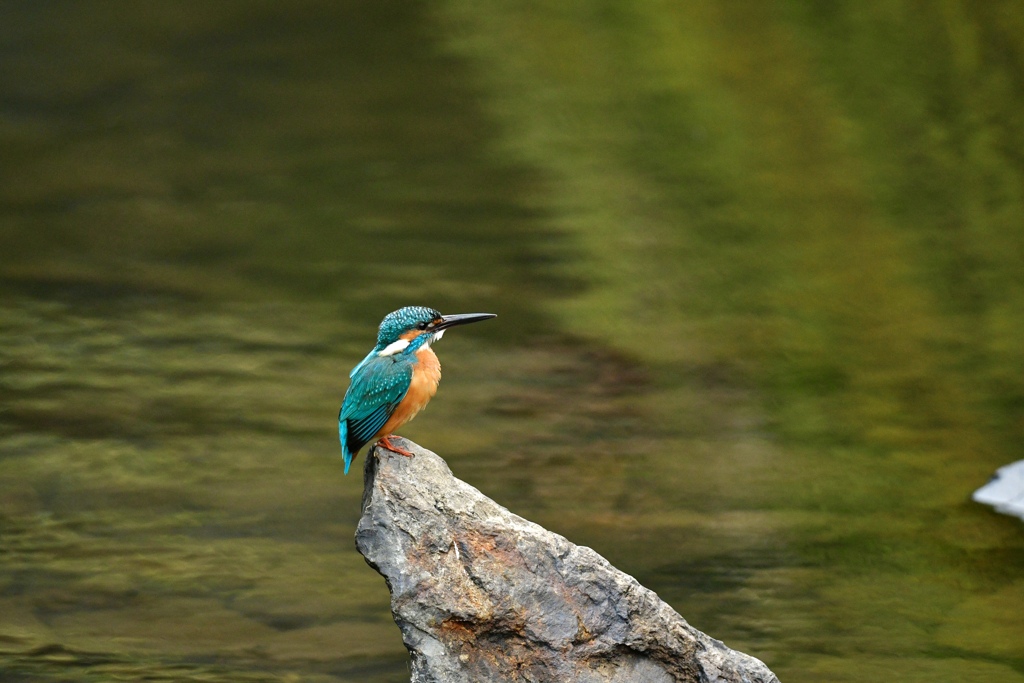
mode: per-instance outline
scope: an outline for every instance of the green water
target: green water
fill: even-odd
[[[1024,525],[968,501],[998,466],[1022,458],[1024,399],[1024,14],[1018,2],[704,2],[484,3],[450,0],[431,2],[9,3],[0,8],[0,681],[408,681],[405,651],[389,613],[387,588],[352,547],[362,478],[342,475],[334,423],[349,371],[372,344],[381,315],[404,304],[429,304],[447,312],[496,311],[498,320],[452,332],[437,348],[446,372],[438,398],[402,433],[444,456],[457,474],[514,511],[595,549],[667,600],[695,626],[764,661],[785,681],[1024,681]]]

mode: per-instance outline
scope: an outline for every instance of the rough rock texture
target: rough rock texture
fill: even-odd
[[[356,545],[369,564],[383,575],[391,591],[393,614],[412,657],[412,683],[441,683],[527,681],[542,683],[713,682],[778,683],[773,673],[759,660],[736,651],[690,626],[679,614],[633,578],[615,569],[601,556],[506,510],[466,483],[456,479],[441,458],[405,439],[401,444],[416,455],[411,458],[376,448],[367,459],[361,519],[356,532]]]

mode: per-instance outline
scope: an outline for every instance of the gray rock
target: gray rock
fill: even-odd
[[[690,626],[678,613],[633,578],[615,569],[601,556],[506,510],[471,486],[454,477],[442,458],[404,439],[401,445],[415,454],[411,459],[380,448],[372,451],[364,470],[365,489],[355,543],[370,565],[383,575],[391,592],[393,614],[412,657],[412,683],[491,683],[517,681],[564,683],[778,682],[773,673],[759,660],[736,651]]]

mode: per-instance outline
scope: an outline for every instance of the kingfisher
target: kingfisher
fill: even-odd
[[[339,413],[339,436],[346,474],[362,446],[375,441],[395,453],[412,457],[412,453],[390,442],[394,431],[415,417],[436,393],[441,376],[439,360],[431,347],[450,327],[494,318],[497,314],[483,313],[443,315],[435,309],[421,306],[408,306],[387,314],[380,324],[376,345],[350,373],[351,381]]]

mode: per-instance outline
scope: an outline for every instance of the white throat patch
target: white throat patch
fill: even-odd
[[[428,348],[435,342],[441,339],[445,331],[444,329],[431,334],[430,335],[426,342],[424,342],[423,346]]]
[[[409,346],[410,341],[406,339],[399,339],[389,345],[380,351],[379,351],[377,355],[382,357],[386,356],[390,356],[400,352]]]

